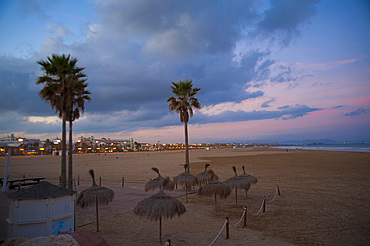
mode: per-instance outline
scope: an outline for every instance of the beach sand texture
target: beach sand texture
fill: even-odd
[[[200,197],[195,193],[189,195],[189,202],[185,203],[184,193],[180,190],[173,193],[187,207],[187,212],[180,217],[162,221],[163,233],[163,240],[170,238],[174,245],[209,245],[217,235],[225,222],[225,218],[229,217],[232,225],[242,217],[244,205],[248,207],[247,227],[243,228],[243,222],[237,226],[230,225],[230,239],[226,240],[224,230],[214,245],[370,245],[370,153],[320,151],[290,150],[258,148],[244,149],[196,150],[190,152],[190,172],[195,175],[203,171],[205,163],[209,163],[221,182],[234,175],[232,166],[236,166],[238,174],[242,174],[241,166],[244,165],[247,173],[258,177],[258,183],[252,186],[246,199],[244,191],[238,190],[238,206],[235,205],[235,191],[225,200],[218,199],[218,214],[214,215],[214,198]],[[129,209],[112,209],[120,203],[126,203],[125,199],[117,197],[124,176],[126,192],[133,194],[137,190],[143,193],[145,182],[157,176],[150,168],[157,167],[163,176],[174,177],[183,172],[184,153],[180,151],[167,151],[165,152],[151,152],[74,155],[74,175],[80,177],[80,190],[91,185],[91,179],[87,170],[93,168],[97,177],[102,177],[102,186],[113,187],[117,190],[115,205],[100,208],[100,235],[111,245],[165,245],[159,243],[159,222],[138,217]],[[35,156],[33,157],[12,157],[9,172],[10,179],[26,177],[45,177],[47,181],[57,184],[60,172],[60,156]],[[96,231],[96,224],[87,222],[95,209],[87,210],[77,209],[76,214],[78,229]],[[266,212],[256,216],[252,215],[259,211],[264,196],[267,196]],[[5,172],[6,158],[2,157],[0,161],[0,175]],[[276,184],[280,187],[281,195],[271,202],[276,190]]]

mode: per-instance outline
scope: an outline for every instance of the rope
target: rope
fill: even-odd
[[[275,195],[274,196],[271,201],[268,202],[273,202],[278,194],[279,194],[279,185],[276,185]]]
[[[244,206],[244,211],[242,216],[238,222],[234,224],[231,224],[234,226],[239,225],[237,224],[241,224],[240,223],[246,214],[246,209]]]
[[[275,199],[278,193],[278,187],[277,185],[274,196],[275,197],[271,198],[273,199],[268,202],[273,202]]]
[[[209,246],[213,244],[218,238],[223,230],[227,222],[227,221],[226,219],[225,223],[224,223],[222,228],[219,233],[216,237],[209,245]]]
[[[266,198],[265,196],[262,202],[261,206],[259,210],[256,214],[252,214],[250,215],[256,216],[257,215],[262,211],[264,203],[266,199]]]

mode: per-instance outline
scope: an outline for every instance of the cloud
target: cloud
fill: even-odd
[[[358,116],[363,114],[367,114],[368,111],[370,111],[370,109],[360,108],[358,108],[358,109],[352,112],[346,113],[343,115],[353,117],[355,116]]]
[[[303,105],[288,106],[271,110],[271,102],[278,104],[279,98],[267,97],[262,85],[267,81],[279,83],[291,83],[303,80],[305,75],[295,70],[293,66],[282,64],[273,58],[271,46],[262,47],[255,43],[273,39],[279,40],[285,48],[294,38],[299,36],[301,26],[309,21],[315,12],[315,1],[286,1],[278,2],[274,1],[261,12],[260,1],[154,1],[150,0],[136,1],[95,0],[96,9],[100,18],[98,23],[81,24],[81,31],[87,36],[74,42],[69,40],[73,35],[72,30],[77,30],[66,23],[48,22],[47,6],[40,5],[38,1],[23,6],[26,10],[37,15],[45,21],[44,31],[49,31],[39,50],[26,59],[18,59],[10,57],[0,57],[0,81],[3,86],[0,95],[2,105],[0,121],[9,123],[5,116],[12,117],[17,123],[12,131],[47,132],[51,133],[60,131],[60,126],[36,117],[52,117],[47,119],[54,119],[57,114],[37,95],[42,87],[34,84],[41,73],[40,68],[36,61],[55,54],[67,53],[78,59],[78,66],[85,67],[92,99],[86,106],[84,117],[75,122],[74,131],[107,132],[131,131],[151,127],[162,127],[180,124],[177,115],[170,114],[166,100],[172,93],[170,89],[171,82],[193,78],[195,86],[203,88],[198,95],[200,103],[206,108],[221,104],[226,105],[222,112],[211,116],[200,113],[191,120],[198,123],[242,121],[265,119],[296,119],[318,109]],[[231,105],[240,103],[257,98],[261,103],[253,111],[233,110]],[[241,49],[237,48],[239,42],[249,44]]]
[[[316,14],[316,9],[315,5],[319,0],[303,0],[299,1],[291,0],[280,1],[276,0],[270,0],[271,7],[267,9],[264,13],[264,17],[257,25],[256,29],[250,34],[257,36],[271,39],[272,41],[276,40],[282,45],[286,46],[290,44],[292,40],[300,36],[300,29],[301,25],[309,22],[312,16]]]
[[[266,108],[271,107],[269,104],[276,101],[274,100],[276,99],[270,99],[272,100],[265,101],[261,106],[262,108]]]
[[[307,114],[307,113],[317,111],[322,109],[316,108],[312,108],[305,105],[296,104],[295,106],[291,106],[287,105],[282,107],[277,108],[280,109],[282,114],[285,116],[281,117],[285,120],[294,119],[301,117],[302,117]]]
[[[51,7],[50,6],[51,3],[47,2],[45,2],[34,0],[36,1],[21,1],[20,4],[19,8],[22,13],[26,16],[30,16],[35,15],[41,19],[46,19],[46,20],[50,18],[48,14],[47,13],[47,7]]]
[[[242,110],[233,111],[227,110],[222,112],[218,114],[211,114],[213,115],[205,114],[197,115],[192,119],[192,123],[207,123],[226,122],[249,121],[258,120],[273,119],[277,119],[281,118],[285,120],[298,119],[296,118],[302,117],[308,114],[308,113],[320,110],[322,110],[318,108],[314,108],[303,105],[298,104],[293,106],[288,105],[280,107],[276,110],[266,111],[268,110],[254,110],[249,112]]]
[[[1,103],[0,112],[2,113],[10,111],[16,111],[20,114],[26,115],[31,113],[34,115],[45,116],[46,105],[41,100],[38,94],[41,87],[35,85],[36,79],[37,66],[36,61],[25,59],[16,58],[0,56],[0,83],[2,86],[0,92]]]
[[[241,1],[231,3],[222,1],[215,2],[208,0],[200,2],[196,1],[177,2],[169,1],[153,1],[145,0],[140,2],[131,0],[122,2],[118,1],[96,1],[102,16],[103,24],[111,27],[113,31],[119,35],[132,35],[138,38],[148,40],[145,44],[145,51],[149,54],[162,54],[173,57],[180,58],[179,55],[186,56],[201,52],[204,53],[216,53],[229,52],[234,46],[236,41],[240,38],[242,34],[241,30],[255,15],[253,7],[254,3]]]

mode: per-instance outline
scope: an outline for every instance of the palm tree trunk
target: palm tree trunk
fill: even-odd
[[[188,171],[190,174],[189,156],[188,143],[188,130],[187,123],[185,120],[184,124],[185,132],[185,164],[189,165],[186,167],[188,167]]]
[[[72,162],[72,150],[73,146],[72,135],[72,127],[73,121],[71,120],[69,120],[69,150],[68,157],[69,155],[68,166],[68,188],[69,190],[73,190],[73,185],[72,187],[73,182],[72,181],[73,177]]]
[[[62,150],[61,167],[61,186],[64,188],[66,188],[66,121],[65,117],[63,117],[62,124]]]

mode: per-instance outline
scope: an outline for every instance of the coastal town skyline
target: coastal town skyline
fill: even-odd
[[[184,143],[184,130],[177,114],[169,112],[167,98],[171,96],[170,82],[193,78],[194,86],[203,88],[197,96],[202,107],[189,121],[189,143],[258,142],[284,142],[292,140],[313,140],[330,139],[336,142],[365,142],[370,140],[370,46],[370,4],[366,1],[261,1],[195,1],[179,2],[157,1],[120,1],[57,1],[45,3],[40,1],[4,1],[0,2],[0,24],[3,37],[0,41],[1,84],[0,97],[1,108],[0,121],[0,138],[12,134],[29,138],[50,139],[61,135],[61,121],[48,104],[42,101],[38,94],[41,88],[35,84],[42,71],[36,62],[54,54],[69,54],[78,59],[78,66],[85,67],[92,101],[86,103],[85,114],[74,123],[74,142],[80,136],[105,137],[115,139],[132,138],[139,142]]]

